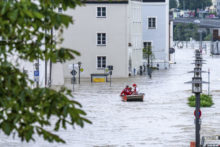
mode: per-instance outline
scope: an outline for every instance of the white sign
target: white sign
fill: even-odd
[[[39,82],[39,76],[34,76],[34,80],[35,82]]]
[[[73,64],[69,64],[68,67],[69,70],[72,70],[73,68]],[[74,69],[78,69],[78,64],[74,64]]]
[[[203,137],[207,140],[220,140],[220,136],[205,136]]]

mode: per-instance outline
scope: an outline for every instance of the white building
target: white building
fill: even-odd
[[[217,16],[220,16],[220,0],[216,0],[216,8]]]
[[[216,12],[218,17],[219,15],[220,17],[220,0],[212,0],[212,6],[210,6],[210,10],[213,12]]]
[[[74,20],[74,24],[69,26],[67,30],[65,30],[63,35],[64,39],[63,46],[74,49],[80,52],[81,56],[76,58],[74,61],[70,61],[64,64],[64,77],[67,78],[73,77],[70,73],[69,65],[75,63],[75,65],[78,61],[82,62],[82,66],[85,71],[80,75],[83,77],[90,77],[90,74],[95,73],[104,73],[108,65],[114,65],[113,77],[128,77],[129,73],[135,68],[136,70],[142,63],[142,31],[141,8],[141,2],[136,1],[120,0],[101,0],[103,1],[95,0],[88,0],[84,5],[73,10],[69,10],[64,13],[72,16]]]
[[[152,47],[153,57],[153,65],[155,66],[159,65],[159,68],[167,68],[169,63],[169,0],[143,0],[142,11],[143,32],[143,41],[144,47],[150,46]],[[147,62],[146,59],[145,62]]]

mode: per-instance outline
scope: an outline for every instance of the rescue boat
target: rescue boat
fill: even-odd
[[[144,93],[138,93],[140,94],[132,95],[121,95],[122,101],[126,102],[129,101],[127,102],[132,101],[143,101],[144,99]]]

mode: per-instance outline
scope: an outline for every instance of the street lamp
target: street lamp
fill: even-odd
[[[195,67],[198,68],[202,68],[202,64],[206,64],[202,61],[206,61],[201,58],[199,58],[195,60],[194,63],[191,64],[195,64]]]
[[[193,77],[192,80],[192,92],[196,94],[200,93],[198,94],[202,93],[202,78],[198,76],[199,77]]]
[[[195,56],[196,59],[202,59],[202,55],[200,53],[196,53]]]
[[[199,78],[197,77],[201,78],[202,76],[201,72],[202,74],[202,72],[201,68],[194,68],[194,77]]]
[[[196,127],[195,131],[196,137],[196,147],[200,147],[200,113],[199,115],[200,111],[200,93],[202,93],[202,78],[200,77],[193,77],[192,80],[192,92],[195,93],[196,101],[196,111],[195,109],[196,118],[195,123]]]
[[[79,61],[78,63],[78,67],[79,77],[78,81],[79,79],[79,85],[80,83],[80,74],[81,70],[80,72],[82,63]]]
[[[203,71],[202,70],[202,65],[204,60],[202,59],[201,52],[199,50],[195,50],[195,56],[196,58],[192,64],[196,64],[195,65],[194,71],[188,72],[190,73],[194,73],[194,76],[190,82],[185,82],[187,83],[191,83],[192,85],[192,93],[194,93],[196,98],[196,109],[194,113],[195,113],[195,118],[196,116],[195,123],[195,129],[196,143],[196,147],[200,147],[200,118],[201,114],[200,107],[200,93],[202,93],[202,84],[206,82],[203,82],[202,79],[202,72],[205,72]]]

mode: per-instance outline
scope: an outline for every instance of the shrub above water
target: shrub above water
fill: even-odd
[[[201,94],[200,97],[200,106],[203,107],[210,107],[214,104],[212,98],[212,96],[204,94]],[[188,105],[191,107],[195,107],[196,105],[196,99],[194,95],[192,97],[191,95],[188,99]]]

